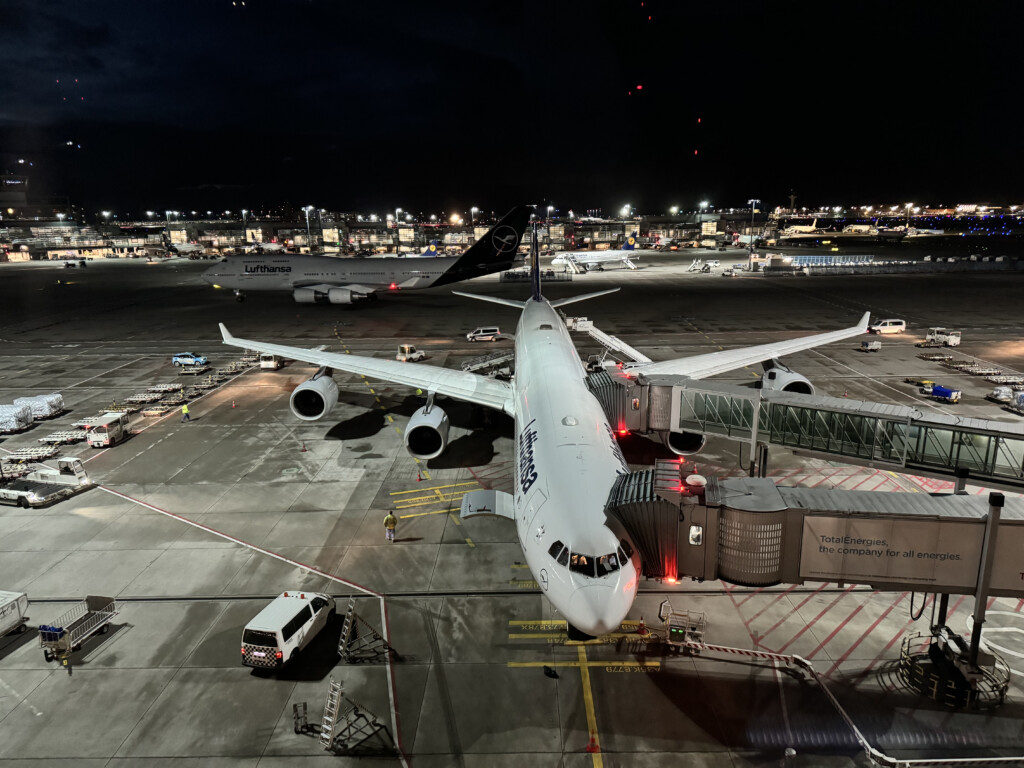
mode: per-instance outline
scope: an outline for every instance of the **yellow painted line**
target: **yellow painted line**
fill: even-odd
[[[580,666],[581,681],[587,721],[589,738],[599,751],[592,752],[593,764],[594,768],[603,768],[603,756],[600,751],[600,743],[597,728],[596,716],[590,679],[588,660],[585,647],[579,646],[578,651],[578,659]]]
[[[393,496],[428,491],[433,491],[439,489],[452,488],[466,486],[476,486],[479,484],[475,482],[462,482],[464,483],[459,483],[436,486],[428,488],[421,488],[395,492],[391,492],[390,495]]]
[[[401,436],[402,432],[400,428],[396,426],[394,428],[397,434]]]
[[[471,539],[467,537],[465,540],[467,544],[470,548],[475,548],[476,545],[475,545]]]
[[[606,644],[610,641],[625,638],[630,638],[643,639],[632,632],[609,633],[593,639],[585,641],[568,641],[568,645],[584,644],[597,645]],[[511,639],[549,639],[554,638],[567,639],[568,635],[564,632],[542,632],[540,633],[511,633],[507,636]],[[509,582],[512,583],[524,584],[528,582]]]
[[[428,503],[432,504],[441,501],[450,501],[461,498],[462,496],[466,495],[467,491],[457,491],[446,494],[429,494],[417,497],[392,499],[395,504],[405,504],[410,505],[414,503],[421,505]]]
[[[387,414],[387,420],[392,423],[393,423],[394,420],[391,414]]]
[[[376,402],[379,404],[382,402],[380,398],[379,397],[375,397]]]
[[[527,564],[523,564],[519,563],[521,564],[512,564],[510,567],[514,569],[525,569],[529,567]]]
[[[369,388],[370,393],[375,394],[376,394],[375,390],[371,387],[372,388]]]
[[[425,467],[422,471],[422,475],[425,479],[429,481],[432,479],[428,471]]]
[[[406,519],[424,516],[428,516],[441,514],[445,514],[450,511],[446,509],[445,509],[426,512],[413,513],[399,516],[400,519]]]
[[[449,516],[452,522],[457,526],[461,526],[461,522],[458,517],[453,513],[449,512]]]
[[[509,625],[549,625],[566,626],[566,620],[509,620]]]
[[[529,639],[563,639],[567,637],[566,633],[562,632],[554,632],[550,633],[508,633],[508,639],[518,640]]]

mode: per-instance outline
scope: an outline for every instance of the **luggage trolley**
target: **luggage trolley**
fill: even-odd
[[[44,657],[47,662],[53,661],[61,655],[65,656],[76,650],[92,635],[106,633],[112,619],[120,612],[113,597],[89,595],[85,600],[77,604],[51,624],[40,624],[39,629],[40,645],[43,649]]]

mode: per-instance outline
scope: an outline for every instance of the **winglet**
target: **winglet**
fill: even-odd
[[[218,323],[219,327],[222,334],[222,340],[224,344],[229,344],[235,339],[229,332],[223,323]]]
[[[864,313],[858,325],[862,332],[867,332],[870,320],[870,311]]]

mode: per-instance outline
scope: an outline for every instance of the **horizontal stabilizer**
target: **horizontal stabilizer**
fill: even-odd
[[[491,296],[474,294],[457,291],[452,291],[453,294],[479,300],[523,309],[526,306],[524,301],[509,299]]]
[[[560,299],[550,301],[551,306],[556,308],[586,300],[617,292],[620,289],[616,287],[611,289]]]

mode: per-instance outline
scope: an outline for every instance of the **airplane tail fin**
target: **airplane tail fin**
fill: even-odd
[[[443,285],[505,270],[512,267],[519,245],[530,218],[531,210],[530,206],[518,206],[510,211],[493,227],[461,256],[433,285]]]
[[[629,251],[635,250],[637,241],[638,231],[635,231],[627,237],[623,243],[622,250]]]
[[[434,257],[438,256],[438,241],[433,239],[425,250],[425,251],[420,254],[420,257]]]
[[[537,225],[534,221],[531,232],[531,275],[532,299],[538,302],[542,300],[541,285],[541,278],[539,254]]]

